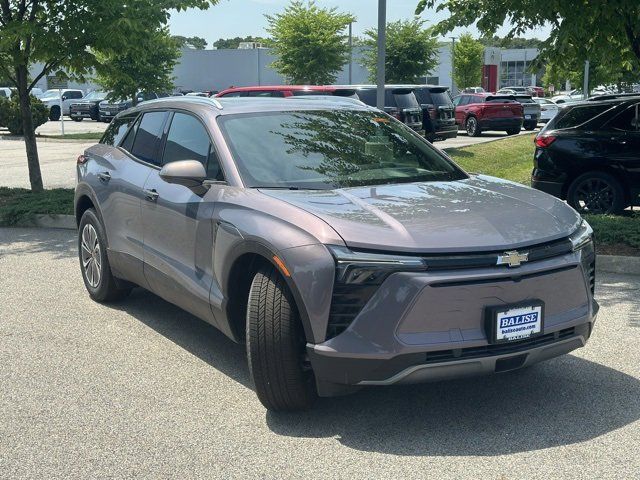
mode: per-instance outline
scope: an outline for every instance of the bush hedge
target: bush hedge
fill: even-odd
[[[6,127],[12,135],[23,135],[22,119],[17,94],[14,94],[10,99],[0,98],[0,127]],[[48,118],[48,109],[40,100],[32,96],[31,99],[31,109],[34,126],[34,129],[47,122]]]

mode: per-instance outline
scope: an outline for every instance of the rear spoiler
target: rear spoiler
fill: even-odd
[[[485,97],[485,101],[496,100],[506,100],[517,101],[516,96],[512,95],[489,95]]]

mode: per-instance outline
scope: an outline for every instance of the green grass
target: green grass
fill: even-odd
[[[35,193],[27,189],[0,187],[0,225],[7,226],[14,225],[22,221],[28,220],[37,214],[73,214],[73,205],[74,189],[56,189],[46,190],[40,193]]]
[[[640,214],[634,212],[619,216],[613,215],[585,215],[585,219],[587,220],[594,230],[597,246],[601,247],[598,253],[610,254],[633,255],[640,256]]]
[[[62,135],[38,135],[38,138],[63,139],[70,140],[93,140],[98,141],[102,138],[103,134],[102,132],[88,132],[86,133],[73,133]]]
[[[446,152],[464,169],[469,172],[480,173],[506,179],[528,185],[530,184],[530,178],[533,167],[533,158],[534,150],[533,135],[520,135],[500,140],[461,148],[447,149]]]

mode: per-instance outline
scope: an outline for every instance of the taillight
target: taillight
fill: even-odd
[[[536,146],[541,148],[545,148],[549,146],[558,138],[552,135],[540,135],[535,137],[534,142]]]
[[[86,163],[88,159],[89,158],[82,154],[77,157],[77,163],[78,165],[82,165]]]

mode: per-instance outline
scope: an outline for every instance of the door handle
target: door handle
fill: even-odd
[[[145,189],[144,191],[145,199],[152,202],[155,202],[159,196],[159,193],[154,189]]]
[[[110,181],[111,180],[111,176],[109,172],[105,171],[106,172],[102,172],[97,175],[100,180],[106,183]]]

